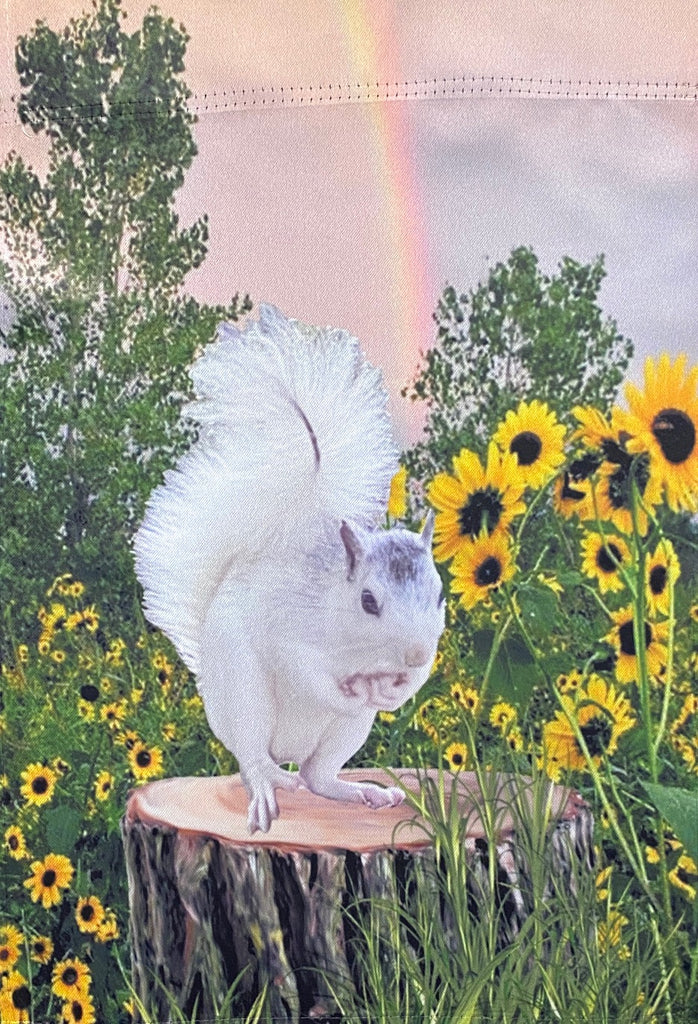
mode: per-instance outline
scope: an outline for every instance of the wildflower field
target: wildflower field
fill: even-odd
[[[556,926],[564,956],[545,954],[527,985],[520,977],[523,936],[507,949],[486,949],[476,967],[472,949],[462,948],[400,985],[391,1005],[367,1005],[363,1020],[453,1020],[689,1022],[698,1016],[698,560],[696,532],[687,514],[698,510],[698,367],[663,356],[646,362],[644,388],[626,385],[626,403],[605,414],[592,407],[573,408],[573,422],[566,426],[544,401],[523,401],[507,413],[482,452],[464,449],[428,481],[409,480],[403,468],[393,482],[387,520],[416,526],[426,503],[436,510],[435,549],[448,595],[448,624],[430,680],[417,697],[395,713],[379,713],[372,735],[353,764],[510,770],[575,786],[594,809],[596,862],[590,888],[578,893],[577,922]],[[64,565],[46,594],[38,594],[33,632],[13,638],[13,655],[3,667],[1,836],[4,897],[0,934],[0,1022],[128,1022],[135,1010],[129,987],[128,911],[119,826],[128,789],[160,776],[233,772],[236,763],[209,732],[193,680],[164,639],[138,618],[108,627],[84,584]],[[581,920],[588,947],[570,938]],[[462,999],[470,976],[473,986],[466,1006]],[[408,1007],[404,993],[419,991]],[[506,1016],[498,1001],[507,992]]]

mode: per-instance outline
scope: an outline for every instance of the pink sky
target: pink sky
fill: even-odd
[[[239,289],[310,322],[339,324],[358,333],[371,360],[383,366],[401,437],[414,436],[420,419],[396,396],[434,336],[430,314],[446,281],[466,291],[517,244],[532,244],[547,272],[566,254],[585,261],[604,251],[609,272],[602,296],[605,309],[635,341],[639,353],[696,346],[696,63],[695,7],[693,3],[510,2],[390,3],[377,0],[290,3],[162,0],[161,9],[184,23],[190,35],[185,77],[194,94],[199,152],[178,200],[183,224],[207,211],[211,222],[210,256],[188,285],[201,300],[224,301]],[[44,160],[41,144],[17,125],[7,96],[16,91],[12,53],[15,39],[41,17],[58,29],[83,8],[81,0],[17,0],[5,9],[5,52],[0,60],[4,118],[3,152],[15,147],[40,170]],[[420,99],[307,106],[310,85],[318,90],[375,83],[418,83]],[[573,92],[591,92],[595,99],[515,99],[501,95],[505,78],[538,80],[537,89],[563,95],[574,81]],[[493,98],[481,80],[465,98],[425,98],[446,79],[493,75]],[[603,83],[653,83],[649,93],[680,99],[607,100]],[[127,26],[133,32],[150,3],[126,0]],[[645,95],[635,84],[621,90],[631,95]],[[277,106],[283,85],[286,106]]]

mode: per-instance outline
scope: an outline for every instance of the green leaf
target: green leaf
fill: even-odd
[[[532,584],[524,584],[517,590],[517,597],[523,622],[530,629],[537,633],[543,631],[548,632],[553,625],[557,614],[558,602],[554,592],[548,586],[539,586]]]
[[[82,829],[83,818],[80,812],[69,806],[56,806],[45,812],[46,834],[46,839],[49,849],[53,852],[70,857],[73,853]]]
[[[514,636],[503,641],[494,659],[491,674],[491,684],[490,689],[492,693],[513,704],[523,707],[530,697],[534,685],[541,680],[534,660],[525,644]],[[494,630],[477,630],[473,636],[473,650],[483,672],[489,660],[495,636]]]
[[[698,863],[698,793],[652,783],[642,783],[645,789],[657,809],[673,830],[682,843],[688,855]]]

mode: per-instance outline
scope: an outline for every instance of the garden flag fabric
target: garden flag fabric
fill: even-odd
[[[549,1004],[558,1017],[605,991],[616,1021],[669,1019],[671,1005],[697,1005],[696,923],[686,911],[698,888],[696,777],[698,773],[698,312],[696,16],[690,3],[454,2],[161,0],[14,0],[2,17],[0,176],[0,578],[3,588],[0,835],[4,887],[0,909],[0,1022],[125,1020],[208,1019],[504,1019],[496,967],[527,1006]],[[341,692],[401,685],[418,664],[427,682],[397,707],[381,692],[374,723],[342,778],[365,786],[364,802],[322,808],[323,795],[279,789],[280,820],[259,816],[252,848],[245,790],[220,785],[239,765],[210,726],[195,680],[200,651],[174,647],[143,615],[143,589],[134,569],[134,540],[153,492],[167,478],[176,496],[161,507],[181,555],[177,477],[166,476],[196,441],[197,429],[179,413],[199,385],[224,409],[236,403],[215,381],[229,341],[258,321],[295,340],[296,323],[348,332],[383,378],[396,456],[377,426],[365,434],[338,401],[350,466],[379,463],[380,527],[403,527],[431,545],[440,583],[393,559],[390,580],[430,592],[434,649],[411,638],[400,673],[346,671]],[[549,840],[569,928],[586,951],[576,990],[560,964],[540,963],[523,982],[515,966],[537,961],[524,921],[542,910],[554,884],[528,873],[522,816]],[[283,495],[270,539],[279,543],[303,499],[263,453],[245,463],[250,518]],[[452,854],[462,839],[468,850],[468,901],[453,897],[464,874],[430,884],[415,834],[388,832],[419,813]],[[373,515],[373,481],[340,543],[349,578],[368,549],[360,518]],[[479,794],[481,805],[437,821],[445,772]],[[175,596],[187,572],[206,590],[198,554],[221,539],[213,526],[167,580]],[[214,456],[197,464],[200,497],[232,510]],[[384,627],[389,606],[385,581],[358,591],[366,621]],[[297,426],[325,469],[311,411],[295,403]],[[197,618],[183,598],[171,615],[150,598],[158,624]],[[509,901],[494,892],[484,849],[500,838],[496,867]],[[476,903],[493,946],[457,946],[478,926]],[[227,342],[188,376],[224,321]],[[374,783],[409,788],[377,809]],[[442,908],[438,937],[424,930],[429,899]],[[367,370],[356,402],[377,403]],[[433,943],[434,976],[422,975],[424,943]],[[495,829],[481,803],[502,809]],[[284,563],[268,582],[283,593]],[[354,897],[371,911],[351,916]]]

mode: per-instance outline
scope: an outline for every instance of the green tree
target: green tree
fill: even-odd
[[[69,571],[86,579],[96,600],[116,614],[130,607],[136,592],[129,542],[151,489],[191,439],[178,422],[181,403],[191,388],[186,370],[198,348],[213,338],[219,320],[234,319],[251,305],[236,295],[227,307],[202,306],[182,291],[185,275],[206,257],[207,217],[181,228],[175,209],[175,196],[196,153],[183,73],[187,34],[153,7],[133,34],[124,31],[120,0],[96,0],[91,11],[71,21],[65,31],[54,31],[41,21],[16,44],[16,62],[21,88],[17,107],[21,122],[46,138],[49,149],[48,170],[44,181],[13,152],[0,170],[0,235],[3,253],[0,280],[14,311],[3,340],[10,356],[0,366],[0,511],[3,523],[0,557],[0,588],[16,617],[58,572]]]
[[[450,469],[452,456],[465,447],[481,451],[504,414],[524,399],[536,398],[549,404],[567,422],[573,405],[589,403],[606,410],[613,401],[632,354],[632,343],[618,332],[616,323],[603,315],[598,303],[598,292],[605,273],[603,257],[586,266],[566,257],[560,262],[558,274],[549,277],[541,273],[535,253],[523,246],[490,271],[487,281],[465,295],[448,286],[444,291],[434,316],[438,328],[436,346],[426,353],[424,369],[402,394],[427,404],[426,436],[406,454],[407,469],[419,480],[426,481],[439,471]]]

